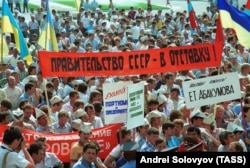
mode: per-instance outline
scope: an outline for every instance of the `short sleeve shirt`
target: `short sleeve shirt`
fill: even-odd
[[[28,167],[26,166],[30,163],[27,160],[17,153],[13,151],[9,148],[8,147],[7,145],[3,144],[0,147],[0,166],[3,162],[3,159],[6,153],[9,152],[6,159],[6,166],[4,167],[11,168],[23,168]]]

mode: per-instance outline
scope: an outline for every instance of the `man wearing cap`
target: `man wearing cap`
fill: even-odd
[[[206,117],[204,113],[200,111],[193,111],[190,113],[190,117],[192,125],[198,127],[202,127],[203,125],[203,119]]]
[[[122,164],[121,168],[135,168],[136,166],[136,151],[137,151],[139,147],[138,143],[131,141],[127,141],[122,147],[123,155],[127,162],[123,165]]]
[[[13,122],[9,124],[11,125],[9,126],[17,126],[21,128],[22,129],[26,129],[30,130],[35,131],[34,127],[30,124],[29,123],[25,123],[23,120],[24,115],[22,110],[18,109],[16,110],[14,110],[13,113]]]
[[[220,132],[224,131],[224,129],[220,128],[216,128],[216,123],[214,118],[214,114],[212,113],[206,116],[203,121],[203,128],[206,130],[201,133],[202,140],[203,139],[205,141],[208,147],[208,151],[211,152],[217,152],[218,146],[220,145],[219,136]]]
[[[86,143],[90,142],[91,130],[92,125],[89,123],[81,123],[79,134],[80,139],[79,140],[79,141],[75,143],[72,147],[70,151],[70,167],[74,167],[73,166],[79,159],[82,155],[83,147]]]
[[[231,142],[235,141],[233,132],[229,131],[230,130],[226,130],[222,132],[221,132],[219,136],[219,141],[220,139],[221,144],[218,148],[218,152],[229,152],[229,146]]]
[[[167,98],[168,93],[164,93],[167,91],[163,91],[163,94],[161,94],[162,91],[160,90],[157,98],[158,102],[158,110],[163,113],[164,113],[168,118],[171,112],[174,108],[174,104],[172,100],[169,98]]]
[[[89,122],[89,117],[87,113],[82,109],[79,109],[74,112],[74,117],[75,119],[79,119],[83,122]]]
[[[155,111],[152,111],[146,115],[146,119],[147,118],[150,125],[150,126],[155,128],[159,131],[161,131],[162,122],[162,118],[160,113],[162,113],[157,110],[153,110]]]
[[[62,100],[59,96],[55,95],[57,96],[53,96],[50,100],[52,106],[51,107],[51,117],[55,120],[53,121],[58,121],[58,113],[62,108],[63,102]]]
[[[244,142],[241,138],[244,131],[244,129],[240,126],[236,125],[238,124],[233,123],[229,123],[227,126],[227,130],[231,131],[232,133],[233,131],[235,141],[239,142],[243,148],[243,151],[246,152],[247,152],[247,148],[245,143]]]
[[[149,123],[147,119],[145,117],[144,120],[144,124],[140,126],[136,127],[136,132],[137,132],[135,140],[136,144],[137,142],[139,146],[139,152],[142,146],[146,141],[146,139],[147,131],[149,127]]]
[[[35,109],[36,116],[37,120],[37,125],[38,123],[36,130],[36,132],[47,133],[53,133],[53,132],[49,125],[48,120],[46,113],[45,113],[39,109]]]

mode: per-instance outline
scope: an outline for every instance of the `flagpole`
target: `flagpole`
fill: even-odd
[[[0,66],[3,66],[3,38],[4,34],[2,32],[1,39],[1,51],[2,49],[1,54],[1,63],[2,65]]]
[[[43,80],[43,84],[45,88],[44,87],[45,95],[46,103],[49,107],[49,102],[47,90],[45,80],[43,75],[42,74]],[[46,19],[47,21],[48,15],[48,9],[49,11],[48,6],[48,0],[46,2],[46,7],[45,5],[47,12]],[[47,52],[47,40],[45,40],[45,49]],[[47,26],[49,25],[45,24],[44,26],[46,26],[46,30],[45,28],[46,32],[46,38],[47,36],[47,32],[48,34],[47,30]],[[51,116],[50,112],[49,111],[49,116]],[[51,121],[50,119],[50,124],[52,124]],[[38,45],[37,43],[36,50]]]

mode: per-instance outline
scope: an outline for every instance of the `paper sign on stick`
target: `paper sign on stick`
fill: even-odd
[[[126,122],[127,114],[127,102],[128,104],[127,97],[127,86],[128,86],[133,83],[130,81],[131,82],[126,82],[108,83],[104,83],[103,86],[103,99],[104,105],[104,120],[105,124],[124,123]]]
[[[226,74],[209,77],[183,82],[183,87],[186,104],[188,108],[192,108],[201,106],[206,105],[213,104],[225,101],[241,98],[241,93],[238,73],[228,73],[230,74]]]
[[[140,83],[128,86],[128,103],[127,122],[127,126],[126,124],[127,129],[132,129],[139,126],[143,125],[144,121],[144,84],[145,83],[141,82]]]

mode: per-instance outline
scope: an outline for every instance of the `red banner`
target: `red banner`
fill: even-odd
[[[47,151],[55,153],[61,161],[66,162],[64,163],[70,162],[70,150],[72,145],[79,140],[79,134],[77,133],[65,134],[44,134],[28,130],[22,130],[22,132],[26,140],[28,145],[34,142],[35,137],[44,136],[47,138]],[[109,153],[117,144],[116,131],[122,126],[119,124],[115,124],[111,125],[96,129],[92,130],[92,133],[91,140],[96,141],[97,141],[99,145],[101,148],[101,150],[98,155],[101,159],[105,159],[105,158]],[[7,126],[0,126],[0,131],[3,134]],[[4,136],[0,136],[0,143],[2,143],[2,137]]]
[[[163,49],[156,49],[135,51],[123,52],[113,52],[91,53],[76,53],[54,52],[39,51],[38,55],[39,57],[41,70],[44,76],[48,77],[55,76],[65,77],[72,76],[106,76],[113,75],[111,76],[138,74],[165,72],[171,72],[209,67],[220,66],[222,51],[221,47],[218,42],[214,44],[206,44],[187,46],[165,48]]]

